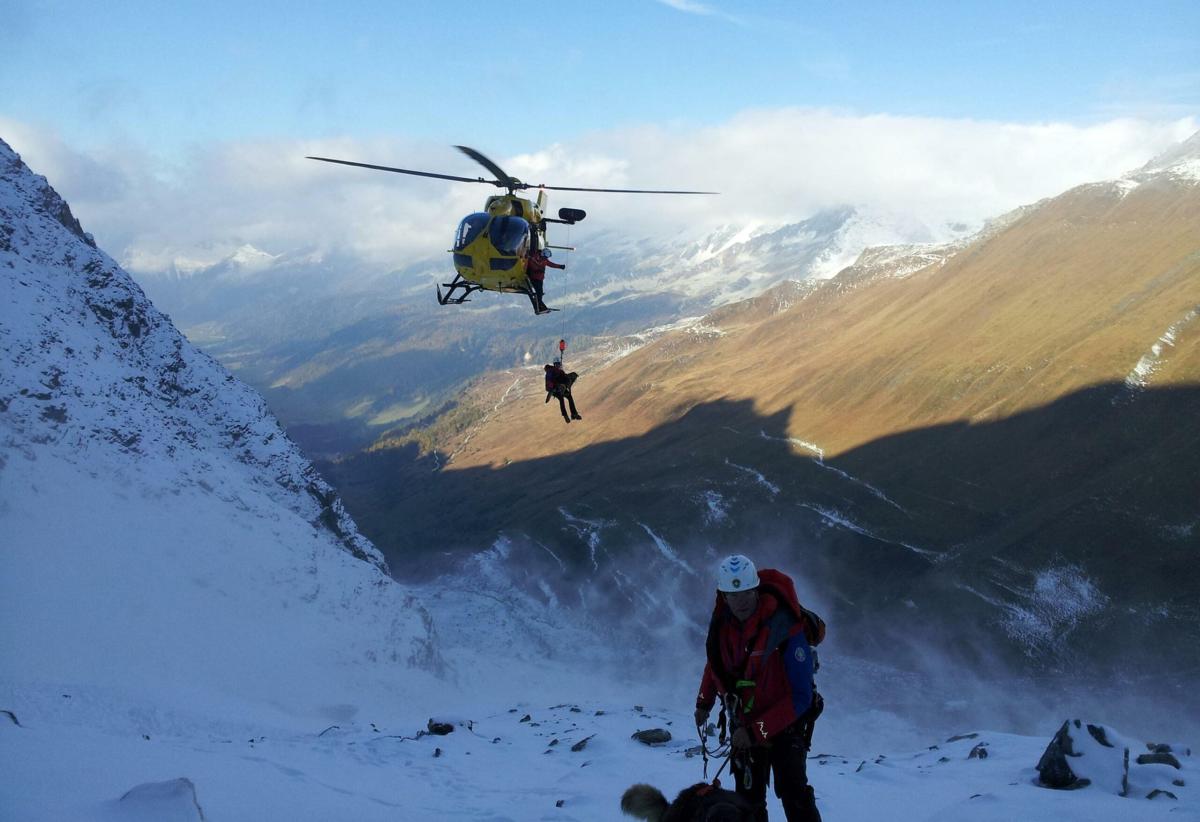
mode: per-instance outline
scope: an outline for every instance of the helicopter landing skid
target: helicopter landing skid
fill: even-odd
[[[559,309],[547,307],[543,302],[539,304],[538,296],[529,288],[520,289],[529,299],[536,315],[540,315],[560,310]]]
[[[465,281],[460,275],[450,284],[442,284],[448,290],[443,294],[440,286],[436,286],[437,299],[440,305],[461,304],[469,300],[469,295],[475,291],[482,290],[482,286]],[[455,293],[461,290],[460,295]]]

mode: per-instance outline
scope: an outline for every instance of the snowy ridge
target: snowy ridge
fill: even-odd
[[[60,217],[70,210],[45,181],[29,172],[7,145],[0,143],[0,217],[6,229],[0,243],[0,271],[6,296],[0,342],[8,366],[0,377],[0,410],[5,416],[0,447],[29,454],[32,443],[55,445],[64,456],[86,453],[89,465],[99,460],[167,464],[194,458],[196,472],[174,471],[176,483],[203,486],[213,453],[232,452],[245,469],[246,478],[276,502],[338,536],[348,551],[383,568],[382,555],[359,533],[334,492],[293,445],[256,392],[236,380],[219,364],[190,345],[115,262],[75,230],[65,230]]]
[[[1200,131],[1188,139],[1153,158],[1131,177],[1139,182],[1160,174],[1168,176],[1185,183],[1200,183]]]
[[[742,226],[724,226],[716,230],[708,236],[679,252],[678,256],[680,264],[691,266],[700,265],[718,256],[733,247],[747,242],[763,234],[778,230],[779,226],[771,226],[761,223],[753,222]]]
[[[857,258],[833,279],[842,290],[852,290],[882,279],[903,279],[932,266],[942,267],[962,251],[999,233],[1037,208],[1039,204],[1019,207],[986,222],[977,232],[957,237],[947,242],[932,242],[871,245],[863,249]]]
[[[779,226],[757,224],[721,227],[704,238],[672,247],[648,247],[644,244],[598,259],[600,271],[585,281],[575,281],[573,273],[562,281],[561,305],[610,305],[644,294],[667,294],[686,301],[687,306],[706,310],[753,297],[784,281],[828,280],[853,263],[867,247],[927,244],[958,238],[964,231],[950,228],[935,230],[911,219],[852,206],[824,210],[800,222]],[[610,248],[622,248],[616,238]]]
[[[11,774],[17,760],[37,774],[26,787],[36,797],[14,811],[11,792],[0,797],[0,818],[100,818],[99,809],[61,806],[79,794],[62,790],[62,752],[78,742],[122,773],[105,791],[115,801],[158,771],[126,748],[129,740],[175,740],[184,747],[199,740],[268,737],[350,718],[388,703],[397,688],[422,686],[444,671],[430,616],[411,591],[391,580],[375,547],[359,534],[336,495],[292,444],[256,394],[190,345],[109,257],[94,247],[59,196],[0,142],[0,456],[0,533],[4,534],[5,574],[0,579],[0,703],[47,745],[6,736],[0,742],[0,768]]]
[[[1200,131],[1189,138],[1155,157],[1140,168],[1116,180],[1091,184],[1092,185],[1111,189],[1118,197],[1123,198],[1145,183],[1160,180],[1166,180],[1176,184],[1189,185],[1200,185]]]

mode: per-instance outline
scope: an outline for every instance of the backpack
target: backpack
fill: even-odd
[[[760,589],[772,594],[785,610],[792,614],[800,623],[810,647],[815,648],[825,639],[826,627],[822,618],[814,612],[802,606],[796,594],[794,584],[791,578],[779,571],[771,569],[759,569],[758,573]],[[737,678],[734,672],[725,670],[721,662],[718,635],[724,604],[718,591],[710,623],[706,645],[707,655],[714,673],[727,689],[731,689]],[[766,649],[767,653],[773,652],[787,637],[782,635],[782,641]]]
[[[822,642],[826,633],[826,625],[822,618],[814,612],[802,606],[796,593],[793,580],[781,572],[771,569],[764,569],[758,572],[761,587],[774,595],[779,602],[787,607],[801,622],[809,645],[814,648]]]

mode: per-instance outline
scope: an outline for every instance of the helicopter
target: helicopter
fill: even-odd
[[[508,174],[494,162],[477,150],[464,146],[454,146],[484,167],[495,179],[474,178],[313,156],[306,159],[364,168],[462,182],[487,184],[506,189],[506,193],[488,196],[482,210],[468,215],[461,220],[455,233],[451,253],[456,274],[453,281],[436,286],[439,305],[461,304],[477,291],[526,294],[538,315],[552,310],[541,301],[540,282],[536,289],[528,275],[530,256],[536,249],[549,258],[551,249],[574,251],[573,247],[548,245],[546,234],[547,223],[574,225],[586,217],[585,210],[561,207],[557,219],[546,216],[547,190],[614,193],[707,195],[719,192],[565,187],[526,183]],[[537,188],[537,197],[530,199],[516,193]]]

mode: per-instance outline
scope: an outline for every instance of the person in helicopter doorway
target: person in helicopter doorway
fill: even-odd
[[[572,387],[578,376],[576,372],[565,372],[561,364],[561,360],[556,359],[553,364],[545,364],[545,386],[547,393],[545,402],[549,402],[552,396],[557,397],[561,412],[565,422],[569,424],[573,420],[581,420],[582,418],[577,411],[572,394]],[[569,402],[570,414],[568,417],[567,406]]]
[[[825,626],[820,617],[800,605],[792,579],[778,570],[759,569],[744,555],[730,555],[718,568],[716,601],[707,636],[707,660],[696,702],[695,721],[702,730],[719,696],[722,702],[721,735],[729,730],[732,753],[731,769],[737,792],[754,805],[757,821],[767,821],[766,788],[773,770],[775,795],[780,799],[788,822],[821,822],[813,790],[807,781],[806,762],[815,721],[824,705],[814,686],[815,654],[812,648],[824,638]]]
[[[549,311],[543,300],[545,271],[547,267],[556,269],[565,270],[566,266],[552,262],[550,249],[540,249],[535,243],[531,248],[526,261],[526,272],[534,293],[535,301],[535,313],[540,314]]]

